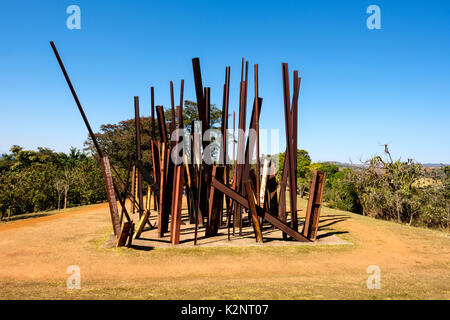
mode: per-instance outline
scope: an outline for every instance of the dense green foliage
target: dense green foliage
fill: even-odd
[[[334,180],[326,194],[326,199],[332,206],[342,209],[361,213],[365,215],[388,220],[393,220],[397,222],[449,229],[450,223],[450,201],[449,192],[450,188],[449,177],[449,167],[427,170],[410,159],[406,161],[397,160],[393,161],[389,155],[389,160],[376,156],[369,160],[363,167],[353,170],[348,169],[343,172],[342,178]]]
[[[38,148],[38,152],[25,150],[18,146],[13,146],[8,154],[3,154],[0,158],[0,216],[10,215],[64,208],[79,205],[90,204],[105,200],[106,198],[102,172],[99,164],[91,157],[74,148],[68,154],[62,153],[57,153],[45,148]]]
[[[298,150],[297,177],[298,190],[302,196],[305,189],[309,188],[314,170],[325,171],[327,176],[324,192],[324,200],[332,207],[382,219],[417,225],[446,229],[450,229],[450,166],[445,166],[441,168],[427,169],[410,159],[406,161],[393,160],[386,145],[385,152],[386,158],[375,156],[362,165],[349,168],[341,168],[337,165],[332,163],[311,163],[308,153],[303,150]],[[284,160],[284,154],[280,154],[280,169],[277,176],[281,177]]]

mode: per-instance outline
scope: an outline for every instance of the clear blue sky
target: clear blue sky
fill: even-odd
[[[264,99],[260,125],[264,128],[279,128],[281,142],[284,147],[284,123],[281,72],[281,62],[288,62],[291,70],[298,69],[302,78],[299,108],[299,147],[308,150],[315,161],[333,160],[342,161],[364,159],[382,150],[380,144],[389,143],[394,157],[413,158],[421,162],[450,162],[450,1],[211,1],[16,1],[2,1],[0,15],[0,153],[7,152],[12,144],[17,144],[29,149],[43,146],[65,152],[72,146],[82,147],[87,132],[49,45],[50,40],[55,41],[94,130],[104,123],[113,123],[133,117],[133,95],[141,96],[141,115],[150,115],[149,86],[156,86],[156,103],[169,107],[169,81],[173,79],[177,93],[181,77],[185,80],[185,99],[195,100],[191,58],[200,57],[204,85],[212,87],[212,102],[221,107],[225,65],[231,65],[231,110],[237,110],[241,57],[248,59],[252,70],[254,62],[259,64],[260,80],[260,94]],[[366,7],[376,3],[381,9],[382,30],[369,30],[366,26]],[[66,9],[71,3],[81,7],[81,30],[67,30],[66,25]],[[254,93],[249,90],[249,106]]]

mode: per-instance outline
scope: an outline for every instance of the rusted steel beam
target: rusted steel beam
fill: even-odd
[[[298,71],[296,69],[294,72],[294,79],[297,79],[297,86],[296,90],[297,94],[295,99],[294,102],[295,107],[292,111],[293,127],[294,137],[293,135],[294,141],[294,150],[297,150],[298,148],[298,105],[299,95],[300,89],[301,79],[298,75]]]
[[[234,177],[236,161],[236,155],[235,136],[235,130],[236,124],[235,111],[233,111],[233,177]]]
[[[127,216],[128,221],[130,221],[130,217],[128,215],[125,205],[125,200],[127,199],[128,195],[129,182],[130,178],[130,173],[132,170],[132,157],[130,153],[127,171],[126,181],[125,179],[124,187],[122,192],[123,204],[121,202],[122,208],[120,219],[120,223],[122,223],[124,214]]]
[[[240,192],[242,185],[242,177],[244,165],[245,134],[246,116],[246,85],[245,81],[241,81],[240,86],[239,112],[238,131],[237,157],[236,172],[235,178],[236,176],[235,190]],[[239,234],[242,235],[242,209],[239,204],[233,203],[233,209],[235,212],[236,219],[236,223],[239,228]],[[241,79],[245,78],[244,77],[244,58],[243,61],[243,65],[241,75]],[[248,66],[248,63],[245,64]]]
[[[176,120],[175,107],[174,98],[174,94],[173,83],[174,82],[170,81],[170,87],[171,105],[171,113],[170,132],[170,137],[176,128],[176,123],[175,125]],[[174,142],[172,140],[172,148]]]
[[[183,117],[184,98],[184,81],[182,78],[180,86],[180,101],[179,103],[180,111],[178,115],[178,128],[184,128]]]
[[[200,119],[202,123],[202,137],[209,128],[209,119],[210,117],[209,112],[210,108],[209,97],[210,88],[203,88],[200,64],[199,58],[194,58],[192,61],[197,101],[197,105]],[[211,172],[211,166],[207,164],[199,164],[198,186],[199,195],[197,205],[198,203],[198,208],[197,208],[199,215],[202,219],[207,216],[208,204],[208,196]],[[203,139],[203,149],[205,150],[209,142]]]
[[[67,72],[61,59],[58,51],[53,41],[49,41],[52,48],[56,58],[59,64],[70,90],[76,103],[80,113],[83,119],[87,129],[97,151],[100,158],[103,157],[103,152],[100,147],[98,143],[95,135],[91,127],[82,107],[75,90],[72,84]]]
[[[288,66],[286,63],[282,63],[283,89],[284,104],[285,122],[286,144],[286,150],[285,157],[287,166],[283,169],[287,171],[287,176],[289,179],[289,185],[291,221],[291,226],[293,226],[295,221],[294,216],[296,213],[295,207],[296,201],[296,197],[293,193],[292,178],[294,171],[292,170],[293,166],[292,161],[292,156],[291,149],[292,151],[291,138],[292,132],[291,123],[292,125],[291,117],[290,96],[289,75],[288,70]]]
[[[198,244],[197,243],[198,230],[199,218],[198,211],[198,207],[195,200],[197,199],[198,190],[196,186],[196,173],[195,166],[191,166],[194,170],[192,171],[190,170],[187,159],[187,157],[185,154],[184,158],[186,169],[187,176],[188,180],[188,188],[187,192],[188,192],[190,196],[189,197],[191,201],[191,208],[194,219],[195,228],[194,235],[194,245]]]
[[[233,111],[233,151],[232,178],[232,189],[235,190],[236,186],[236,171],[237,173],[236,166],[236,156],[235,135],[235,130],[236,124],[235,111]],[[236,219],[236,212],[233,208],[233,203],[231,199],[232,198],[229,198],[228,205],[229,210],[228,213],[230,216],[230,221],[232,215],[233,219],[233,233],[232,231],[233,236],[235,235]],[[230,241],[229,230],[228,232],[228,238]]]
[[[264,207],[265,203],[265,199],[267,184],[267,182],[269,174],[270,164],[270,160],[268,159],[264,159],[263,164],[263,169],[261,182],[259,194],[259,201],[258,205],[262,207]]]
[[[202,134],[208,129],[203,127],[207,124],[207,120],[205,107],[204,103],[203,88],[201,72],[200,66],[200,62],[199,58],[194,58],[192,59],[194,78],[195,86],[197,102],[197,105],[199,113],[199,117],[202,123]]]
[[[155,111],[154,94],[154,87],[151,87],[151,123],[152,127],[151,132],[151,136],[152,140],[154,140],[156,139],[155,128],[156,127],[155,120]]]
[[[292,206],[291,204],[291,226],[297,230],[298,228],[297,201],[297,136],[297,129],[298,99],[299,95],[300,83],[298,75],[298,71],[294,70],[294,91],[292,100],[290,118],[291,122],[290,129],[291,134],[290,135],[291,152],[290,171],[292,174],[290,177],[290,189],[292,193],[294,201]]]
[[[259,82],[258,75],[258,64],[254,64],[254,71],[255,93],[255,97],[254,101],[256,113],[255,121],[256,137],[256,192],[257,204],[261,207],[260,192],[260,161],[259,156],[260,158],[259,128],[259,118],[260,114],[259,107],[260,109],[259,102],[259,89],[258,84],[259,86],[258,80]],[[264,193],[263,196],[264,198]]]
[[[195,209],[197,217],[197,223],[204,225],[204,219],[206,212],[202,210],[200,203],[200,197],[202,182],[202,177],[201,154],[201,146],[200,142],[201,138],[201,132],[195,132],[195,125],[193,121],[192,128],[194,128],[193,132],[193,141],[191,155],[191,159],[193,160],[192,173],[193,182],[192,186],[195,194],[195,198],[194,198],[196,209]]]
[[[309,242],[311,241],[285,223],[277,218],[271,215],[260,207],[256,206],[259,215],[263,215],[263,220],[266,221],[282,231],[286,233],[294,239],[298,241],[305,242]],[[249,205],[248,200],[243,196],[221,182],[213,178],[210,184],[216,189],[232,198],[235,201],[245,208],[249,209]]]
[[[220,163],[225,166],[224,175],[224,181],[228,186],[229,182],[229,165],[227,164],[228,154],[228,117],[229,95],[230,69],[230,67],[226,67],[225,78],[224,90],[223,95],[223,101],[221,125],[222,141],[222,145],[220,149],[220,156],[219,154]],[[228,237],[229,235],[229,212],[230,214],[229,205],[229,200],[226,196],[225,203],[225,208],[227,215],[227,219]],[[220,220],[222,224],[223,209],[222,207]]]
[[[159,129],[160,133],[161,143],[167,144],[168,140],[167,128],[166,127],[164,112],[163,106],[156,106],[157,115],[158,119]]]
[[[166,188],[164,200],[165,204],[165,213],[163,214],[164,220],[164,232],[169,232],[169,217],[171,216],[173,203],[173,189],[175,174],[175,167],[174,163],[171,159],[171,149],[167,147],[166,154],[165,166],[166,170],[166,183],[165,188]]]
[[[143,231],[146,224],[147,223],[151,213],[149,209],[146,209],[143,215],[142,215],[136,228],[133,235],[133,239],[135,239],[139,238]]]
[[[130,206],[130,214],[134,214],[135,212],[135,208],[136,196],[135,198],[136,192],[135,193],[136,187],[136,168],[134,164],[132,168],[131,188],[131,192],[130,197],[131,197]]]
[[[139,102],[139,97],[135,96],[134,98],[135,120],[135,125],[136,147],[136,158],[137,162],[142,160],[141,151],[141,134],[140,125]],[[142,179],[142,175],[140,171],[141,170],[138,170],[137,175],[137,192],[138,196],[139,214],[139,218],[142,216],[143,212],[143,198]]]
[[[210,95],[211,89],[210,87],[205,87],[204,89],[205,109],[206,121],[205,123],[207,126],[208,129],[210,125],[210,106],[211,108],[210,101]],[[205,147],[205,144],[204,145]]]
[[[224,197],[223,193],[217,191],[212,186],[209,195],[208,220],[208,224],[205,231],[205,237],[213,236],[217,235],[219,229],[220,221],[220,213],[223,207],[223,197]],[[225,168],[224,166],[213,166],[212,173],[212,177],[219,181],[224,182],[223,180]]]
[[[125,205],[126,198],[128,194],[127,189],[127,183],[123,181],[120,175],[117,171],[113,166],[109,166],[114,172],[116,176],[120,181],[120,183],[116,183],[116,182],[112,176],[113,188],[116,196],[118,200],[121,205],[123,213],[129,222],[130,220],[131,222],[130,216],[129,216],[127,211]],[[97,156],[93,155],[94,159],[98,162],[103,169],[102,162]],[[133,202],[133,201],[130,195],[131,204],[137,205],[137,202]],[[122,186],[121,190],[117,189],[117,185]],[[120,217],[119,222],[122,223],[122,217]],[[130,159],[131,161],[131,156]]]
[[[194,177],[194,176],[188,163],[188,159],[186,153],[183,158],[184,160],[186,177],[185,181],[188,206],[190,221],[191,224],[197,224],[198,220],[195,203],[196,195],[195,197],[196,191]]]
[[[250,135],[247,137],[247,141],[245,151],[245,158],[244,156],[245,162],[243,167],[242,176],[242,181],[244,182],[249,178],[250,162],[253,157],[253,154],[255,145],[255,141],[251,140]],[[258,101],[259,108],[258,109],[259,113],[256,112],[256,104],[253,105],[252,113],[251,117],[250,126],[251,131],[256,129],[256,123],[258,118],[259,118],[263,100],[262,98],[259,98]],[[241,189],[239,190],[243,190],[244,187],[242,182]]]
[[[180,238],[181,216],[181,211],[183,191],[184,166],[183,164],[182,164],[176,166],[175,170],[174,192],[172,209],[171,232],[171,243],[175,245],[180,243]]]
[[[273,215],[273,216],[277,216],[278,212],[277,190],[278,186],[277,181],[275,175],[270,175],[268,178],[267,184],[268,198],[268,203],[269,213]],[[283,221],[283,220],[278,217],[279,219]]]
[[[305,220],[305,222],[302,233],[303,235],[312,241],[316,240],[317,237],[318,227],[320,216],[320,210],[322,205],[323,191],[325,183],[326,177],[326,172],[320,172],[315,169],[313,176],[308,202]]]
[[[132,233],[133,225],[133,223],[131,222],[124,222],[124,224],[123,224],[118,237],[117,236],[116,247],[126,246],[125,245],[126,243]]]
[[[102,166],[105,183],[106,191],[107,193],[114,233],[117,237],[120,232],[120,217],[119,219],[117,204],[115,200],[114,191],[114,184],[112,178],[109,160],[106,156],[101,149],[98,143],[95,135],[84,112],[84,111],[69,77],[58,51],[53,41],[50,41],[50,44],[60,67],[71,92],[77,106],[81,115],[98,154],[102,161]],[[102,158],[106,157],[105,159]]]
[[[160,173],[160,162],[159,155],[160,153],[158,141],[156,139],[155,127],[156,127],[155,118],[155,114],[154,91],[154,87],[151,87],[151,114],[152,122],[151,120],[152,125],[151,138],[151,149],[152,163],[153,177],[157,185],[161,184],[160,183],[159,179]],[[159,202],[159,195],[155,195],[154,199],[154,203],[156,210],[158,210]]]
[[[286,158],[288,158],[287,163],[289,167],[288,171],[289,181],[290,202],[291,222],[291,227],[297,230],[298,228],[297,209],[296,182],[296,166],[297,152],[294,148],[293,136],[296,135],[293,131],[294,123],[296,120],[292,116],[289,88],[289,76],[287,63],[282,63],[283,85],[283,91],[285,111],[286,144]],[[293,107],[295,108],[296,95],[298,98],[298,78],[294,78],[294,88]]]
[[[258,243],[263,243],[263,239],[257,211],[256,207],[255,202],[254,194],[251,185],[251,183],[248,179],[244,184],[246,190],[249,208],[250,210],[252,223],[255,235],[256,241]]]
[[[289,184],[295,186],[295,192],[291,192],[293,188],[290,188],[290,197],[292,205],[291,206],[291,213],[293,213],[291,221],[292,225],[297,226],[296,193],[296,179],[292,179],[296,177],[297,141],[297,108],[299,88],[299,83],[298,72],[294,70],[294,95],[291,109],[285,107],[286,139],[286,144],[287,146],[285,154],[284,170],[280,185],[280,197],[278,211],[278,218],[286,222],[286,191],[287,179],[289,176]],[[289,84],[287,64],[283,64],[283,85],[287,90],[287,95],[285,91],[285,104],[287,98],[287,102],[289,105]],[[293,175],[289,174],[293,169]],[[293,205],[295,208],[294,212],[292,209]],[[292,163],[293,168],[291,166]]]
[[[255,145],[255,142],[250,135],[247,137],[247,141],[245,149],[244,164],[242,165],[241,178],[240,177],[241,184],[237,190],[245,196],[246,194],[245,188],[244,186],[244,182],[249,179],[250,175],[250,170],[251,166],[250,162],[253,157]],[[256,125],[256,120],[259,116],[261,114],[259,113],[257,118],[257,115],[255,102],[253,105],[250,124],[250,129],[255,131]],[[263,100],[262,98],[258,98],[258,105],[260,106],[258,111],[260,112]],[[257,181],[256,178],[256,173],[254,176],[255,183],[254,181],[255,189]],[[248,217],[249,221],[251,220],[250,213]],[[241,226],[242,224],[242,217],[241,219]]]
[[[165,216],[166,212],[166,204],[165,200],[166,192],[166,162],[167,164],[166,157],[167,157],[166,144],[162,144],[161,152],[160,175],[160,198],[158,216],[158,236],[163,238],[166,227],[165,223],[167,219]]]
[[[181,212],[183,192],[185,165],[182,163],[175,166],[174,180],[173,184],[172,207],[171,244],[180,244],[180,231],[182,219],[181,218]],[[183,105],[182,107],[183,100],[184,80],[181,80],[180,99],[180,104],[181,105],[177,106],[178,130],[183,128],[183,116],[182,118]],[[181,137],[177,131],[177,134],[175,144],[179,142]],[[173,90],[173,84],[172,86],[172,92]]]
[[[227,142],[228,118],[229,96],[230,71],[230,67],[226,67],[225,80],[223,96],[223,104],[222,111],[221,126],[222,140],[223,140],[222,144],[222,148],[220,150],[220,156],[219,158],[222,164],[226,165],[227,159]]]
[[[102,167],[104,175],[106,190],[110,211],[111,218],[113,226],[114,234],[119,237],[120,229],[120,222],[115,194],[113,181],[112,177],[110,164],[108,156],[104,155],[101,159]]]

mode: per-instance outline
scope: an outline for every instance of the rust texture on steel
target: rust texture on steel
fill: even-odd
[[[320,215],[320,211],[322,203],[323,191],[325,183],[326,177],[326,172],[321,172],[314,170],[313,177],[310,190],[307,208],[305,219],[305,223],[303,229],[302,234],[309,239],[313,241],[317,239],[318,226]]]
[[[131,222],[124,222],[124,224],[123,224],[116,242],[116,247],[126,246],[127,241],[132,233],[133,225],[135,225]]]
[[[210,193],[209,191],[208,223],[205,234],[207,236],[213,236],[217,235],[219,228],[220,221],[219,216],[220,218],[220,212],[223,207],[223,194],[220,192],[216,192],[215,188],[211,188]],[[219,181],[224,182],[223,178],[225,170],[224,166],[214,166],[212,172],[212,177]]]
[[[254,231],[256,240],[256,242],[261,243],[263,243],[262,233],[257,211],[255,203],[255,197],[251,186],[251,182],[247,180],[244,184],[246,189],[249,208],[251,213],[251,217]]]
[[[181,213],[182,199],[183,194],[184,176],[184,169],[185,167],[183,163],[175,165],[175,168],[172,197],[172,210],[171,217],[172,215],[171,232],[171,244],[180,244]],[[180,95],[180,104],[177,108],[177,115],[178,129],[182,129],[183,127],[182,115],[183,107],[183,100],[184,80],[181,80]],[[177,145],[181,137],[178,130],[177,133],[175,144]],[[173,101],[173,85],[171,81],[171,95]],[[175,116],[173,113],[173,123],[175,126]]]
[[[139,103],[139,97],[135,96],[134,98],[135,120],[135,126],[136,148],[136,161],[142,161],[141,150],[141,133],[140,126]],[[140,218],[144,210],[143,205],[143,196],[142,175],[141,170],[137,170],[137,187],[138,205],[139,211],[138,213]]]
[[[107,196],[110,210],[111,218],[113,225],[114,235],[118,236],[120,232],[120,221],[115,194],[113,181],[112,176],[109,159],[106,155],[101,158],[102,166],[105,182]]]

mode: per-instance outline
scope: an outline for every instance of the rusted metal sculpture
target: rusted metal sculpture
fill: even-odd
[[[258,65],[254,64],[254,99],[249,128],[255,131],[255,140],[250,135],[245,139],[248,79],[248,61],[242,58],[239,100],[237,150],[237,159],[235,151],[235,114],[233,110],[232,165],[228,152],[229,125],[230,67],[225,67],[221,124],[222,137],[218,157],[220,164],[213,164],[203,161],[200,152],[207,148],[207,141],[199,142],[201,137],[210,127],[211,89],[203,86],[199,57],[192,59],[196,98],[201,130],[192,123],[191,130],[195,140],[189,143],[189,157],[184,153],[181,163],[174,163],[171,157],[175,155],[181,156],[178,147],[183,138],[176,129],[183,129],[184,80],[181,80],[179,105],[175,106],[174,85],[170,80],[170,121],[166,123],[163,105],[155,105],[154,87],[151,87],[151,170],[142,162],[139,97],[134,96],[136,158],[129,160],[126,182],[117,172],[100,146],[85,114],[55,46],[50,43],[98,154],[98,161],[102,167],[114,233],[117,238],[117,246],[130,245],[132,239],[139,238],[147,225],[156,229],[159,238],[170,232],[170,242],[175,245],[181,243],[182,199],[186,193],[189,222],[195,224],[194,244],[197,244],[199,227],[204,225],[205,237],[218,236],[224,217],[229,241],[237,228],[242,235],[243,224],[252,225],[257,243],[263,243],[263,225],[267,224],[282,231],[283,238],[306,242],[315,241],[317,237],[323,191],[326,174],[318,171],[314,172],[302,233],[298,231],[296,173],[298,122],[298,103],[300,87],[300,78],[297,71],[293,71],[293,96],[290,95],[288,64],[282,63],[282,73],[286,142],[286,153],[282,177],[279,185],[274,172],[270,171],[272,164],[271,160],[263,156],[264,167],[261,174],[260,161],[259,120],[263,100],[259,95],[259,76]],[[157,225],[150,224],[149,218],[153,210],[157,211]],[[144,204],[143,181],[148,184],[147,198]],[[286,210],[286,191],[289,191],[290,211]],[[250,165],[256,151],[256,168],[252,169]],[[131,206],[129,215],[125,205],[127,198]],[[131,216],[135,211],[139,218],[133,223]],[[118,200],[122,208],[120,216],[116,201]],[[242,216],[244,211],[248,211],[247,220]],[[156,124],[159,128],[159,137],[156,136]],[[151,211],[151,197],[155,202]]]

